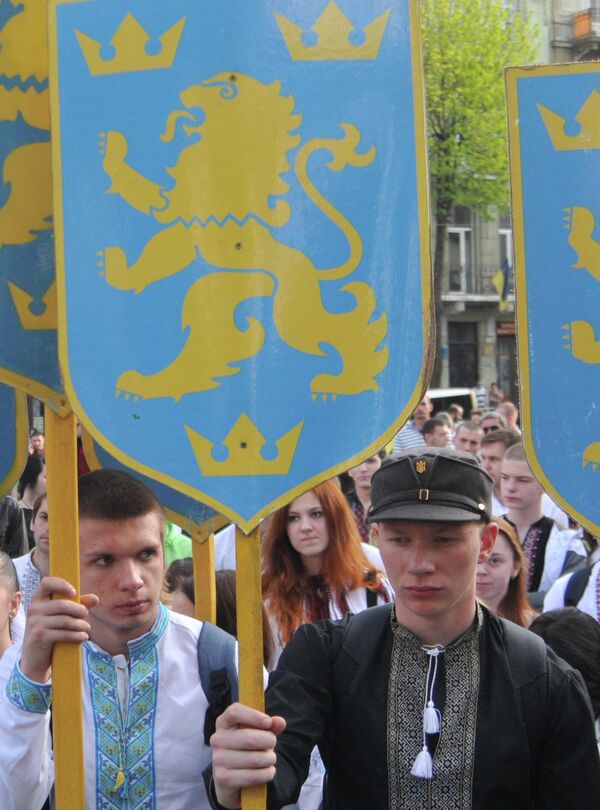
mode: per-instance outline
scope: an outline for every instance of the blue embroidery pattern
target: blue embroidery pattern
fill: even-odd
[[[32,563],[31,552],[26,562],[24,571],[20,579],[20,589],[22,597],[22,603],[23,609],[26,614],[30,606],[33,597],[39,587],[41,579],[41,575],[37,568]]]
[[[6,686],[6,694],[9,700],[17,707],[27,712],[44,714],[48,711],[51,701],[51,684],[39,684],[32,681],[25,676],[21,671],[18,663],[16,663]]]
[[[130,663],[130,684],[127,717],[124,724],[118,697],[115,666],[109,655],[85,645],[89,684],[96,735],[96,810],[156,810],[155,789],[154,732],[159,680],[159,665],[157,643],[168,625],[168,611],[161,604],[157,620],[151,631],[141,638],[129,643]]]

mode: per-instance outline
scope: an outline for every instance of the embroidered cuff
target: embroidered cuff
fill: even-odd
[[[9,700],[18,708],[27,712],[45,714],[50,707],[52,690],[50,684],[40,684],[32,681],[24,675],[20,669],[18,661],[14,667],[6,687],[6,693]]]

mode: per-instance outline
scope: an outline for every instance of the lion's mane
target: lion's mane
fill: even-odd
[[[279,82],[267,85],[243,74],[224,73],[186,90],[180,95],[186,110],[172,113],[170,118],[193,118],[189,111],[199,107],[204,114],[204,120],[196,126],[183,126],[189,136],[199,134],[200,138],[182,150],[175,166],[167,170],[175,181],[174,188],[162,193],[167,201],[166,207],[154,213],[159,222],[168,223],[181,220],[188,224],[196,220],[205,222],[212,217],[222,222],[229,214],[241,221],[250,214],[272,226],[284,225],[291,211],[286,201],[270,199],[286,194],[290,186],[280,177],[291,168],[286,154],[300,142],[300,135],[290,134],[300,126],[302,116],[294,113],[295,99],[290,96],[282,96]]]

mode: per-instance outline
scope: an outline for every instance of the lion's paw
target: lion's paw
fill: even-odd
[[[97,265],[101,267],[100,274],[105,276],[107,283],[114,288],[122,290],[134,290],[136,293],[142,290],[133,283],[132,275],[128,267],[126,254],[120,247],[112,246],[96,253],[99,258]]]
[[[334,402],[337,398],[338,394],[332,394],[330,395],[326,394],[312,393],[311,396],[313,402],[320,401],[327,402],[329,398]]]
[[[596,364],[600,363],[600,341],[595,340],[595,332],[593,327],[588,321],[575,321],[570,324],[565,324],[562,328],[564,331],[563,337],[565,349],[570,350],[576,359],[589,364]]]
[[[115,390],[115,395],[118,399],[124,393],[124,400],[128,400],[132,397],[132,393],[121,388],[117,387]],[[133,394],[133,401],[138,402],[141,396]]]

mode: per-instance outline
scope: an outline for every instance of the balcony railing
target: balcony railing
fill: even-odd
[[[466,295],[494,296],[498,294],[492,280],[500,268],[496,265],[492,266],[480,265],[474,265],[465,267],[451,266],[445,268],[442,287],[442,294]],[[514,291],[514,280],[512,268],[509,268],[508,285],[509,294]]]

